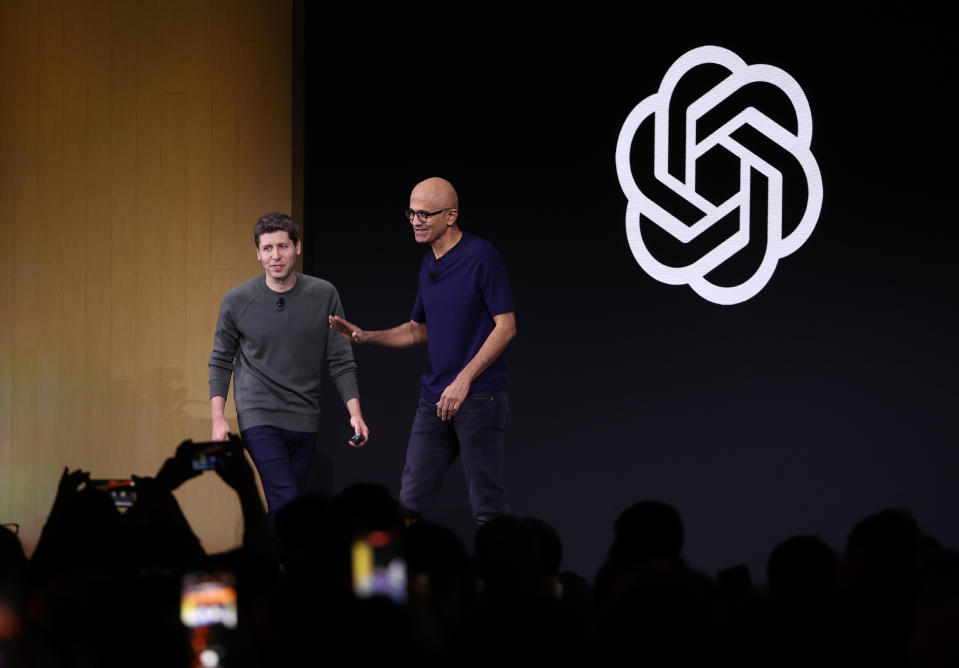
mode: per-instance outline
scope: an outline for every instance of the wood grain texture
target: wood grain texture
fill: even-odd
[[[0,271],[0,308],[7,316],[0,330],[0,521],[20,523],[24,546],[31,551],[50,507],[62,467],[89,469],[97,477],[152,475],[183,438],[209,438],[208,361],[219,302],[228,288],[262,271],[253,254],[252,227],[263,212],[291,210],[292,100],[291,1],[209,0],[205,2],[13,0],[0,3],[0,228],[14,249]],[[229,549],[240,541],[241,521],[235,495],[214,475],[188,482],[176,495],[207,550]]]

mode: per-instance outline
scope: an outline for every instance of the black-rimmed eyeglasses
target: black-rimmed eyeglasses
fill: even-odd
[[[407,208],[403,211],[407,220],[411,220],[414,216],[422,223],[426,223],[430,217],[453,209],[455,207],[449,207],[433,212],[428,212],[421,210],[417,211]]]

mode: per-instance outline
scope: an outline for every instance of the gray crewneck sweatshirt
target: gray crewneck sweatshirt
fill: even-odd
[[[232,374],[238,421],[241,431],[259,425],[270,425],[295,431],[316,432],[319,427],[321,380],[324,368],[344,401],[359,396],[355,364],[351,345],[345,338],[329,329],[328,315],[344,315],[335,286],[325,280],[297,273],[293,289],[283,293],[275,292],[267,287],[264,274],[237,286],[225,294],[220,310],[209,367],[210,396],[227,397]]]

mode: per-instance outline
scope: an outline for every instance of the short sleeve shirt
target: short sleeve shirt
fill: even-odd
[[[412,320],[427,325],[428,363],[422,377],[422,397],[428,401],[436,403],[443,391],[475,356],[494,328],[493,316],[513,311],[514,303],[504,263],[494,246],[486,240],[464,232],[459,242],[438,260],[430,250],[424,258],[419,275],[419,289],[413,309]],[[506,360],[502,354],[472,382],[470,392],[503,390],[506,386]]]

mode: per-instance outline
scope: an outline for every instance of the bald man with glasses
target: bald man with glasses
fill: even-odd
[[[387,347],[401,348],[427,343],[429,361],[422,375],[421,396],[411,432],[401,482],[400,503],[412,517],[428,516],[445,476],[457,456],[461,456],[474,520],[480,525],[510,511],[503,482],[503,449],[508,405],[504,349],[516,333],[514,305],[504,263],[491,243],[458,228],[458,196],[449,181],[432,177],[414,186],[405,214],[417,242],[431,246],[420,267],[418,292],[410,321],[386,330],[366,331],[336,315],[329,318],[330,327],[357,344],[370,343]]]

